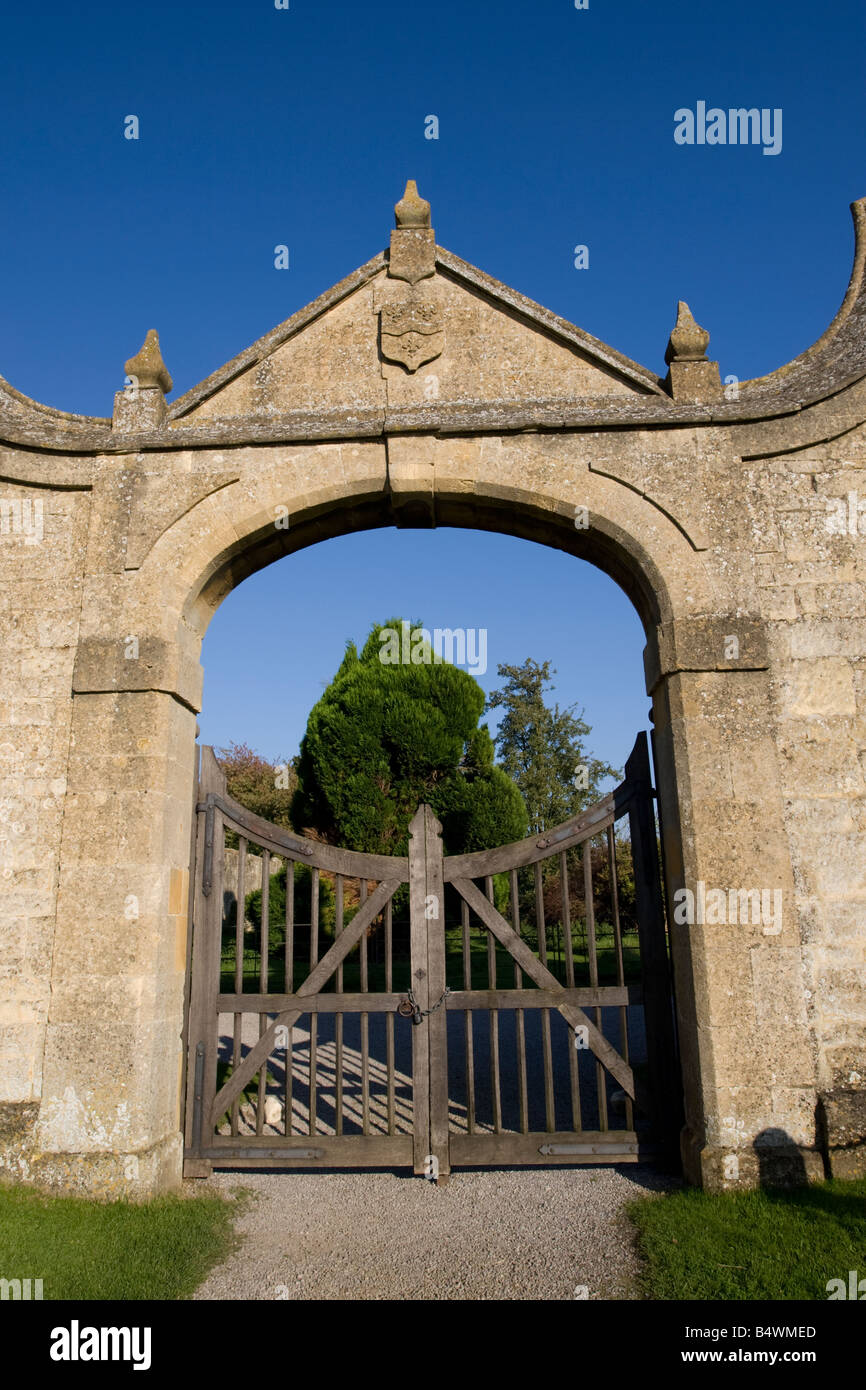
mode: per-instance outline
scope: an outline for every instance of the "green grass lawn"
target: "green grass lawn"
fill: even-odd
[[[189,1298],[212,1267],[225,1257],[234,1244],[233,1225],[239,1202],[211,1196],[169,1196],[138,1204],[125,1202],[103,1203],[81,1198],[48,1196],[22,1187],[0,1187],[0,1277],[42,1279],[44,1300],[175,1300]]]
[[[646,1263],[639,1283],[643,1297],[656,1300],[827,1300],[827,1281],[836,1278],[848,1279],[848,1270],[859,1270],[859,1277],[866,1277],[866,1178],[854,1181],[833,1181],[794,1190],[767,1190],[738,1193],[711,1194],[689,1189],[632,1203],[627,1211],[638,1232],[639,1248]]]
[[[461,928],[446,926],[446,983],[453,989],[463,989],[464,983]],[[488,988],[488,958],[486,937],[476,930],[470,938],[471,977],[473,989]],[[600,984],[615,984],[617,977],[617,962],[612,937],[603,931],[599,936],[597,956]],[[624,974],[627,982],[640,980],[640,963],[637,933],[623,933]],[[244,953],[244,992],[256,993],[259,989],[261,959],[257,952],[248,949]],[[575,935],[573,942],[575,980],[578,985],[589,984],[588,952],[584,939]],[[281,948],[269,956],[268,992],[284,993],[285,975],[283,952]],[[514,959],[498,944],[496,950],[496,975],[499,986],[508,989],[514,985]],[[552,938],[548,946],[547,966],[562,984],[567,983],[563,944]],[[385,991],[385,969],[374,953],[381,945],[371,945],[368,963],[368,987],[371,992]],[[360,991],[360,965],[356,947],[343,967],[343,988],[346,993]],[[410,984],[410,967],[408,956],[395,953],[393,965],[393,989],[404,992]],[[225,993],[234,992],[234,951],[232,943],[222,954],[220,988]],[[309,962],[303,961],[296,964],[294,973],[296,990],[310,972]],[[333,975],[322,992],[333,992],[337,983]],[[324,954],[332,942],[323,937],[319,954]],[[522,988],[534,988],[532,982],[524,976]]]

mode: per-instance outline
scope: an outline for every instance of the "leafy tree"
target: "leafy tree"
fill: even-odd
[[[494,745],[486,726],[478,726],[484,707],[484,692],[468,672],[434,658],[427,644],[422,662],[384,663],[386,629],[401,632],[400,617],[384,625],[374,625],[360,653],[351,641],[336,676],[310,714],[297,765],[299,784],[290,812],[295,827],[315,829],[328,840],[359,851],[404,855],[408,846],[408,825],[420,801],[428,802],[442,823],[446,853],[460,853],[520,838],[526,833],[526,807],[512,779],[494,763]],[[411,625],[413,651],[419,652],[418,624]]]
[[[227,747],[215,750],[220,767],[226,776],[228,794],[250,810],[271,822],[289,829],[293,826],[290,815],[292,799],[297,786],[297,775],[290,759],[272,763],[258,754],[244,743],[231,742]]]
[[[568,911],[577,983],[589,983],[588,950],[589,943],[585,893],[584,868],[585,856],[589,855],[592,867],[594,923],[599,971],[606,982],[615,979],[617,970],[614,927],[615,918],[607,838],[604,834],[565,851],[568,888]],[[548,963],[563,981],[566,946],[564,927],[566,917],[559,854],[542,862],[542,892]],[[636,943],[635,883],[631,844],[626,834],[619,832],[616,837],[617,905],[623,941],[623,953],[626,978],[632,978],[639,965]],[[518,896],[522,937],[533,951],[538,949],[539,939],[535,877],[532,869],[518,870]]]
[[[503,708],[504,712],[495,741],[503,768],[523,794],[532,834],[558,825],[599,798],[601,781],[608,777],[619,778],[621,773],[587,751],[584,742],[592,730],[580,715],[575,715],[576,704],[560,710],[558,703],[549,707],[545,700],[545,687],[552,689],[550,661],[539,663],[530,658],[520,666],[500,664],[496,673],[507,680],[503,688],[490,694],[487,709]]]
[[[558,704],[547,705],[546,688],[553,689],[550,664],[527,659],[522,666],[500,665],[497,673],[506,680],[503,688],[490,694],[488,709],[503,707],[504,712],[496,739],[503,766],[520,788],[526,801],[531,831],[539,834],[578,813],[601,796],[601,783],[606,777],[619,778],[622,773],[588,753],[585,742],[592,730],[573,705],[561,710]],[[583,854],[592,856],[596,920],[600,944],[612,930],[612,897],[606,847],[600,841],[567,851],[570,917],[575,945],[586,936],[586,909],[583,891]],[[560,938],[564,912],[558,854],[542,863],[542,888],[549,951]],[[519,899],[523,936],[533,947],[537,946],[535,884],[529,872],[519,874]],[[619,906],[624,929],[628,930],[633,902],[630,846],[627,839],[618,842],[619,868]]]
[[[588,844],[592,869],[594,914],[597,926],[602,931],[613,930],[614,906],[607,836],[596,836],[581,847],[575,846],[566,852],[571,923],[582,922],[585,931],[584,856]],[[617,906],[623,933],[636,931],[635,882],[631,842],[625,833],[619,832],[615,839],[617,899]],[[559,856],[554,856],[545,863],[550,872],[545,875],[544,890],[545,917],[548,922],[562,923],[564,908]],[[535,916],[534,897],[527,911],[527,918]]]

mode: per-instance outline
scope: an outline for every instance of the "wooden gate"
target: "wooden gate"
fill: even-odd
[[[420,806],[411,823],[407,858],[354,853],[287,832],[251,813],[229,797],[211,748],[203,748],[197,803],[186,1087],[185,1175],[202,1177],[214,1167],[405,1167],[441,1180],[454,1166],[632,1162],[676,1149],[680,1091],[647,740],[641,733],[616,791],[550,832],[479,853],[444,857],[439,824],[429,806]],[[628,840],[617,839],[616,822],[628,818]]]

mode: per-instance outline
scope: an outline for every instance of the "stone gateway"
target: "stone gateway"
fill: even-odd
[[[712,1188],[866,1172],[866,1078],[863,981],[866,951],[866,579],[858,497],[866,494],[866,199],[853,205],[857,244],[851,284],[836,318],[814,346],[769,375],[723,390],[705,331],[681,303],[662,378],[437,246],[427,204],[409,183],[387,249],[175,401],[155,331],[127,366],[111,419],[66,414],[28,399],[0,378],[0,635],[0,867],[3,949],[0,1163],[9,1178],[109,1196],[148,1196],[181,1182],[189,881],[201,640],[220,601],[253,571],[322,539],[378,527],[464,526],[533,539],[596,563],[630,595],[646,630],[646,688],[652,703],[685,1112],[680,1151],[689,1180]],[[673,914],[700,886],[773,904],[770,930],[763,912]]]

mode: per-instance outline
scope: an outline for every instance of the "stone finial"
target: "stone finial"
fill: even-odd
[[[686,301],[679,301],[676,324],[670,336],[664,359],[667,364],[676,361],[698,361],[706,359],[706,351],[711,335],[697,324]]]
[[[171,391],[173,383],[163,361],[156,330],[149,330],[139,352],[124,363],[127,380],[124,389],[115,394],[113,418],[113,429],[123,434],[161,428],[167,413],[165,394]]]
[[[171,391],[173,383],[162,358],[157,331],[150,329],[139,352],[125,363],[125,372],[142,389],[158,387],[165,395]]]
[[[431,210],[429,202],[420,197],[415,180],[408,180],[403,197],[395,206],[396,226],[401,229],[414,228],[429,228],[431,224]]]
[[[419,196],[415,180],[408,180],[403,198],[395,206],[396,226],[391,235],[388,274],[390,278],[404,280],[414,286],[418,281],[435,275],[436,258],[435,235],[430,223],[430,204]]]
[[[677,318],[665,354],[665,361],[668,365],[668,375],[663,385],[675,401],[696,403],[713,401],[722,397],[718,363],[709,361],[706,356],[710,334],[696,323],[687,303],[679,300]]]

